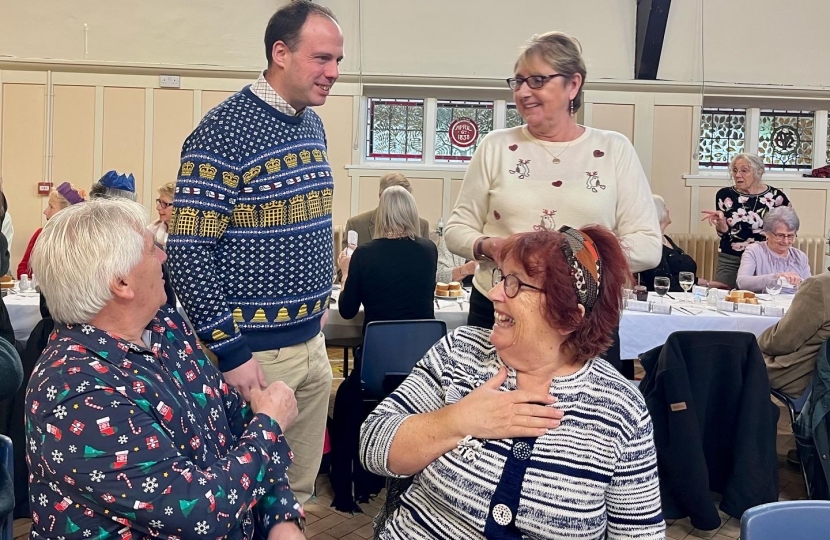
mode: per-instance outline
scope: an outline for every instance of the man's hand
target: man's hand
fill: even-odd
[[[264,390],[254,389],[252,392],[251,406],[252,410],[255,414],[262,413],[266,414],[279,424],[280,428],[284,432],[293,424],[298,414],[297,404],[293,390],[281,381],[275,381]]]
[[[324,329],[327,323],[329,316],[329,310],[327,306],[320,319],[320,325],[321,331]]]
[[[267,386],[264,372],[258,362],[252,357],[250,360],[238,367],[223,373],[226,382],[240,392],[245,400],[251,402],[251,392],[254,388],[258,390]]]
[[[277,524],[270,529],[268,536],[268,540],[303,540],[306,538],[295,521],[285,521]]]

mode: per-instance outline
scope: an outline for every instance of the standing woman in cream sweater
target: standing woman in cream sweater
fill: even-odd
[[[526,126],[492,131],[479,145],[468,167],[457,203],[445,228],[445,238],[450,251],[467,259],[482,261],[475,275],[468,324],[492,329],[494,321],[492,302],[486,296],[491,284],[493,254],[506,237],[519,232],[538,230],[555,230],[563,225],[577,228],[597,223],[612,230],[620,240],[633,273],[652,268],[660,262],[662,246],[660,229],[649,184],[632,144],[623,135],[576,124],[575,115],[582,103],[582,90],[587,72],[578,41],[562,32],[550,32],[530,38],[522,49],[514,67],[515,75],[507,81]]]

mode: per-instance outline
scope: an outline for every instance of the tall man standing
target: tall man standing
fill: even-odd
[[[285,435],[296,457],[288,472],[292,489],[301,503],[310,498],[321,459],[332,376],[322,331],[332,285],[332,172],[327,159],[326,138],[321,118],[309,107],[323,105],[340,73],[338,67],[343,55],[343,34],[333,14],[325,7],[303,0],[294,1],[280,8],[270,19],[264,36],[268,67],[256,81],[209,112],[183,145],[167,251],[174,287],[199,336],[217,357],[226,380],[248,398],[253,389],[263,388],[273,380],[282,380],[294,390],[300,415]]]

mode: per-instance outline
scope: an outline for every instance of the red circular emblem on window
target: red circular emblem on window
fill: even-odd
[[[479,135],[479,129],[475,121],[469,118],[457,118],[450,123],[449,130],[449,137],[452,144],[461,148],[467,148],[474,145]]]

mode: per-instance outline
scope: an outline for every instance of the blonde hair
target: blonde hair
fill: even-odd
[[[145,230],[148,220],[147,210],[141,205],[124,198],[94,198],[81,204],[72,205],[56,214],[44,226],[32,252],[30,265],[39,282],[42,293],[48,300],[49,311],[56,322],[67,324],[89,323],[113,297],[110,287],[113,282],[128,275],[145,257]]]
[[[569,80],[577,73],[581,75],[582,81],[576,95],[573,100],[574,113],[580,109],[582,101],[583,89],[587,75],[585,63],[581,53],[581,45],[576,39],[563,32],[557,31],[552,31],[546,33],[533,35],[521,48],[519,55],[514,66],[514,71],[525,65],[533,57],[538,58],[550,65],[556,72],[562,74]]]
[[[398,172],[393,172],[386,174],[380,178],[379,187],[379,193],[383,193],[388,188],[392,186],[402,186],[407,192],[411,193],[411,185],[406,176]]]
[[[172,198],[174,197],[175,189],[175,182],[171,181],[164,184],[158,188],[158,192],[159,196],[166,196]]]
[[[390,186],[381,193],[380,200],[376,216],[375,237],[382,237],[394,236],[401,237],[405,236],[414,239],[420,235],[419,215],[414,197],[403,186]]]
[[[50,192],[50,196],[54,196],[55,200],[58,202],[62,210],[72,205],[56,188],[52,188]],[[87,199],[87,193],[82,189],[80,189],[73,184],[70,184],[70,186],[73,190],[77,192],[80,197],[85,200]]]

